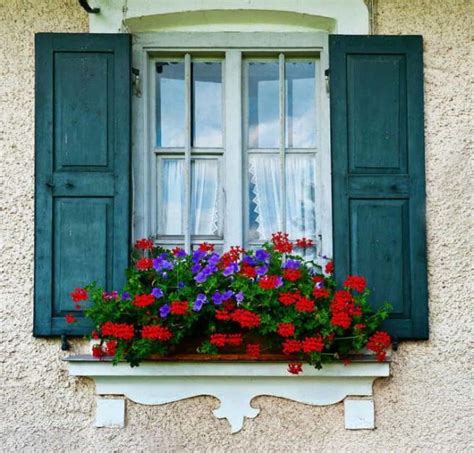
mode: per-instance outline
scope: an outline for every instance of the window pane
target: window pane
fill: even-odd
[[[164,235],[179,235],[183,234],[183,217],[184,195],[184,159],[160,159],[161,165],[160,178],[160,185],[158,205],[159,213],[159,234]]]
[[[316,234],[316,192],[316,160],[314,156],[291,155],[287,155],[286,160],[286,219],[287,225],[286,230],[292,239],[301,238],[301,237],[314,238]]]
[[[193,160],[191,164],[191,214],[190,218],[191,224],[191,234],[196,235],[217,235],[219,220],[218,216],[219,212],[218,207],[218,161],[215,159],[200,159],[198,160]]]
[[[250,62],[248,70],[248,110],[249,148],[279,148],[279,69],[278,62],[258,63],[260,62]]]
[[[270,239],[271,234],[281,229],[281,202],[280,191],[281,185],[280,162],[278,156],[251,155],[249,159],[249,241]]]
[[[315,102],[315,67],[314,62],[286,62],[285,67],[286,116],[286,148],[311,148],[316,146],[316,125]]]
[[[192,67],[193,91],[193,146],[198,147],[202,147],[217,148],[222,147],[222,70],[221,63],[193,63]]]
[[[184,62],[158,62],[156,66],[156,146],[165,148],[174,147],[184,147],[185,143],[185,97],[184,66]]]

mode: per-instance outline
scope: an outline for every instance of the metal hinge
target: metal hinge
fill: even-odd
[[[330,70],[329,68],[324,71],[325,80],[326,90],[326,91],[329,95],[330,91]]]
[[[133,94],[137,97],[141,97],[142,94],[141,87],[140,71],[136,68],[132,68],[132,84]]]

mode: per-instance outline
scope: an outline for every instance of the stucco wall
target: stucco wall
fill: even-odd
[[[423,34],[425,39],[426,141],[427,200],[431,339],[427,342],[402,344],[392,363],[393,377],[374,384],[378,428],[374,431],[344,431],[342,405],[316,408],[274,398],[260,397],[252,403],[262,409],[258,419],[246,422],[242,433],[230,435],[225,421],[216,420],[210,412],[219,402],[211,398],[198,398],[161,407],[148,407],[128,403],[128,425],[123,431],[92,428],[94,405],[92,382],[68,377],[58,340],[41,340],[32,338],[34,102],[34,69],[33,38],[36,31],[87,31],[87,17],[74,0],[0,0],[1,75],[0,142],[0,266],[1,324],[0,451],[178,451],[182,450],[332,451],[440,450],[465,451],[474,448],[472,406],[468,398],[472,393],[471,352],[469,348],[473,324],[469,277],[472,273],[472,181],[472,167],[469,116],[473,114],[468,94],[472,92],[472,3],[468,0],[378,0],[375,25],[378,33],[403,34]]]

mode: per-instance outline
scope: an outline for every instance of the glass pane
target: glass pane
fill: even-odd
[[[316,146],[316,125],[315,102],[315,67],[314,62],[286,62],[285,67],[286,116],[286,148],[312,148]]]
[[[219,220],[218,216],[219,212],[218,205],[218,161],[215,159],[201,159],[197,160],[193,160],[191,164],[191,214],[190,218],[191,224],[191,234],[196,235],[218,235],[218,230]]]
[[[304,237],[309,238],[314,238],[316,233],[316,160],[314,156],[293,155],[286,156],[286,189],[287,193],[286,202],[286,217],[287,225],[286,230],[292,239]]]
[[[222,68],[220,62],[211,63],[207,62],[201,63],[192,63],[192,70],[193,92],[193,147],[202,147],[217,148],[222,147]]]
[[[176,147],[184,147],[185,143],[185,95],[184,72],[184,62],[158,62],[156,66],[156,146],[165,148]]]
[[[279,69],[278,62],[249,62],[248,81],[248,110],[249,148],[279,148]]]
[[[158,202],[159,216],[158,222],[159,228],[159,234],[164,235],[179,235],[183,234],[183,218],[184,196],[184,159],[161,159],[160,183],[159,198]]]
[[[264,240],[269,240],[272,233],[281,230],[281,199],[280,194],[281,184],[280,161],[278,156],[262,155],[251,155],[249,159],[249,241]]]

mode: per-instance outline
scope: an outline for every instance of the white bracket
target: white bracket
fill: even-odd
[[[104,396],[121,395],[137,403],[149,405],[158,405],[202,395],[210,395],[220,400],[220,407],[212,412],[218,418],[227,418],[233,434],[242,429],[244,418],[254,418],[259,414],[259,410],[251,406],[252,399],[261,395],[275,396],[311,405],[326,405],[338,403],[349,396],[372,397],[373,393],[372,386],[376,378],[389,376],[389,364],[370,361],[357,362],[346,366],[339,363],[325,365],[322,370],[317,370],[306,364],[303,374],[295,376],[288,373],[286,363],[279,362],[146,362],[132,369],[126,362],[114,366],[108,361],[100,361],[89,356],[73,356],[68,359],[70,374],[76,376],[86,376],[94,379],[96,384],[97,404],[96,426],[123,427],[125,422],[125,401],[121,399],[103,399]],[[345,399],[345,425],[347,429],[371,429],[375,428],[373,399]]]

